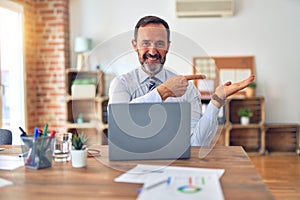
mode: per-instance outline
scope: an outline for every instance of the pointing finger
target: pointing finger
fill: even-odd
[[[184,77],[188,80],[194,80],[201,79],[205,79],[206,77],[207,76],[203,75],[197,74],[199,75],[185,75]]]

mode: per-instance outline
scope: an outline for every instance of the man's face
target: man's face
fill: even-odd
[[[132,43],[135,50],[138,54],[139,60],[142,65],[143,70],[148,74],[152,76],[160,72],[166,59],[166,55],[168,51],[169,47],[169,43],[166,28],[161,24],[149,24],[139,28],[137,35],[137,40],[133,40]]]

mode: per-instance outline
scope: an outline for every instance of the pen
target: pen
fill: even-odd
[[[55,131],[51,131],[49,140],[47,142],[45,149],[49,149],[48,148],[51,143],[53,137],[55,136],[56,132]]]
[[[44,128],[43,135],[43,136],[47,136],[47,134],[48,124],[46,123]]]
[[[19,128],[21,131],[23,133],[19,136],[23,137],[27,136],[27,133],[20,127]]]
[[[28,154],[26,158],[26,161],[25,165],[29,165],[31,162],[31,155],[32,149],[30,148],[28,152]],[[24,157],[24,154],[23,155]]]
[[[41,162],[41,158],[43,153],[44,153],[44,143],[47,138],[46,139],[47,135],[48,123],[46,123],[44,127],[43,134],[42,142],[41,147],[39,153],[39,158],[40,158],[39,162]]]
[[[28,157],[30,157],[27,155],[29,155],[31,151],[29,149],[29,151],[22,153],[18,155],[19,158]]]
[[[40,137],[43,136],[43,131],[44,130],[40,129],[37,131],[39,132],[38,136]]]
[[[149,190],[147,189],[151,189],[160,185],[166,182],[168,186],[171,184],[171,177],[169,176],[167,180],[163,180],[159,182],[149,186],[143,188],[144,189]],[[142,191],[142,188],[141,188],[139,188],[138,187],[137,192],[139,195]]]
[[[46,122],[43,132],[43,136],[46,137],[42,140],[41,149],[41,153],[44,149],[43,150],[44,147],[44,140],[46,139],[47,133],[48,125]]]
[[[39,129],[36,127],[34,130],[34,139],[38,138],[39,134]]]
[[[164,183],[168,183],[169,179],[170,178],[163,180],[156,183],[143,188],[144,189],[148,190],[156,187]]]
[[[35,140],[38,138],[39,134],[39,129],[36,127],[34,130],[34,135],[32,147],[32,151],[31,162],[31,166],[34,166],[35,164],[36,151],[36,147],[37,145]]]

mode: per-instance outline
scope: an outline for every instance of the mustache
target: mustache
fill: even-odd
[[[146,60],[148,58],[161,59],[162,58],[160,54],[156,54],[152,55],[148,53],[146,53],[143,55],[143,59]]]

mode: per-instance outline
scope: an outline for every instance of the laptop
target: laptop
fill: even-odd
[[[191,108],[190,103],[184,102],[174,102],[170,103],[145,103],[127,104],[129,103],[111,104],[108,107],[108,138],[109,160],[158,160],[181,159],[186,159],[190,157],[190,136]]]

